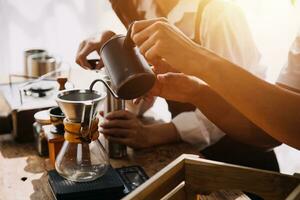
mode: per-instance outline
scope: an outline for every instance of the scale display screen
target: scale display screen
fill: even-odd
[[[143,169],[139,166],[128,166],[130,167],[126,167],[118,168],[116,169],[128,190],[127,193],[129,193],[132,191],[147,180],[149,178]]]
[[[140,175],[138,174],[140,173],[134,172],[127,172],[129,173],[125,173],[125,175],[127,178],[131,183],[132,184],[137,186],[141,185],[144,181]]]

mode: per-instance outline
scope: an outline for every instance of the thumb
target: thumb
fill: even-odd
[[[165,83],[163,84],[174,82],[172,81],[177,81],[181,79],[185,76],[183,73],[176,73],[170,72],[168,73],[162,74],[158,74],[157,76],[157,80],[161,83]]]
[[[170,72],[174,73],[178,73],[178,71],[176,70],[164,60],[163,59],[159,59],[158,61],[157,59],[155,63],[152,63],[153,65],[152,71],[153,70],[155,74],[164,74]]]

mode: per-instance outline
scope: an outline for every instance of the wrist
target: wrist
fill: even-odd
[[[112,31],[107,30],[109,31],[105,31],[100,34],[98,38],[97,43],[96,42],[97,48],[99,48],[100,49],[104,43],[110,39],[117,34]]]
[[[201,103],[201,97],[202,99],[204,94],[205,96],[205,92],[208,87],[209,86],[204,83],[200,83],[196,86],[198,87],[195,87],[193,91],[195,92],[189,96],[189,100],[188,103],[190,103],[196,106],[200,101]],[[201,80],[198,81],[201,82]]]
[[[211,66],[216,64],[218,63],[218,59],[219,57],[214,54],[207,49],[204,48],[199,45],[195,44],[191,49],[192,49],[189,55],[190,55],[187,64],[186,70],[184,71],[183,72],[189,75],[195,76],[202,79],[203,80],[205,80],[208,75],[209,75]]]
[[[168,122],[170,123],[156,124],[148,125],[144,125],[144,132],[143,130],[145,141],[145,146],[149,147],[159,145],[177,142],[181,141],[181,138],[175,126],[172,122]]]
[[[144,139],[144,145],[142,146],[147,147],[151,147],[156,145],[155,141],[158,139],[155,138],[155,134],[152,134],[154,131],[152,126],[150,125],[143,125],[142,132],[142,136]]]
[[[182,140],[182,139],[176,127],[173,122],[170,122],[166,124],[170,127],[170,129],[174,130],[172,131],[173,133],[173,138],[172,136],[173,140],[172,142],[181,142]]]

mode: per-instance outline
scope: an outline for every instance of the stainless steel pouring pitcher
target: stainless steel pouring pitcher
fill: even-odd
[[[122,35],[117,35],[112,38],[106,42],[100,50],[100,54],[104,64],[106,72],[110,78],[111,82],[111,87],[107,84],[105,84],[113,93],[116,98],[125,99],[125,100],[134,99],[143,95],[149,91],[153,87],[155,80],[155,76],[145,58],[141,54],[138,48],[134,44],[130,37],[131,33],[131,25],[126,36]]]

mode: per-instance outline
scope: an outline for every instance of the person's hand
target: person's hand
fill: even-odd
[[[167,63],[166,63],[163,59],[156,62],[156,66],[151,66],[152,70],[156,76],[160,74],[164,74],[170,72],[177,72],[175,73],[179,72],[176,70]],[[151,107],[153,105],[155,97],[148,93],[144,95],[143,96],[133,100],[133,103],[136,105],[140,104],[143,100],[146,104],[146,105],[151,103]],[[153,88],[157,88],[158,84],[157,80],[157,76],[153,87]]]
[[[81,43],[77,52],[76,59],[76,63],[82,67],[86,69],[92,69],[92,66],[88,63],[87,58],[88,55],[94,51],[95,51],[99,54],[101,52],[99,52],[103,44],[116,34],[115,33],[111,31],[105,31],[98,37],[93,38],[89,38],[81,42]],[[103,63],[100,57],[100,62],[97,64],[96,69],[99,69],[103,67]]]
[[[111,112],[106,117],[104,122],[100,126],[102,130],[100,131],[108,140],[126,145],[136,149],[141,148],[145,148],[151,146],[149,138],[148,138],[150,134],[147,134],[147,129],[145,125],[143,125],[141,121],[133,114],[129,112],[124,110],[119,111]]]
[[[194,62],[195,57],[199,46],[182,33],[179,29],[174,26],[170,24],[163,18],[158,18],[158,19],[135,21],[132,27],[132,31],[131,36],[133,40],[138,47],[141,53],[144,55],[148,62],[155,66],[160,67],[162,62],[165,62],[171,66],[176,70],[182,72],[186,70],[185,68],[190,66],[188,62]]]
[[[170,100],[186,103],[194,103],[197,97],[197,94],[201,87],[206,86],[204,82],[199,79],[195,77],[186,75],[182,73],[176,73],[168,72],[170,73],[161,74],[157,75],[157,80],[154,86],[147,95],[154,96],[159,96],[164,98]]]

